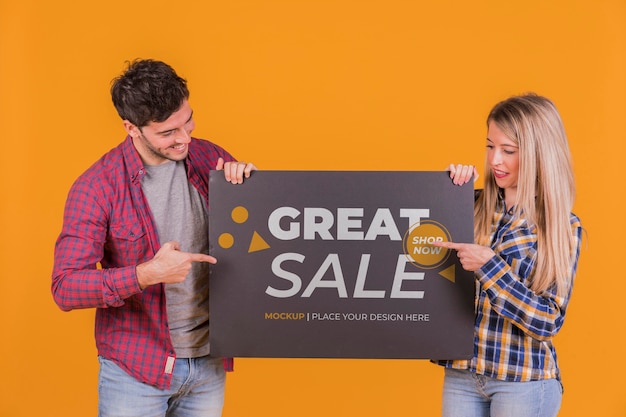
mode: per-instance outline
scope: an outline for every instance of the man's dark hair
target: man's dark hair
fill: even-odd
[[[151,122],[163,122],[179,109],[183,101],[189,98],[189,93],[186,80],[178,76],[172,67],[163,62],[149,59],[138,59],[128,64],[127,70],[120,76],[113,80],[111,88],[112,101],[118,113],[123,120],[127,120],[140,128]]]

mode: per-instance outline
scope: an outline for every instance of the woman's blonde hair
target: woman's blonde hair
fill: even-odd
[[[531,279],[531,289],[539,295],[555,284],[558,295],[563,296],[569,291],[571,283],[571,266],[574,241],[570,224],[570,217],[575,195],[575,186],[571,158],[567,138],[560,115],[552,101],[536,94],[531,93],[505,99],[494,106],[487,119],[487,125],[493,122],[512,140],[519,146],[520,155],[515,214],[524,217],[531,228],[536,228],[537,240],[537,260]],[[499,190],[492,171],[486,163],[484,191],[475,204],[475,239],[478,244],[489,245],[492,232],[492,222],[498,199]]]

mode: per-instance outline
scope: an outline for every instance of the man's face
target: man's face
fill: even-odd
[[[188,153],[188,145],[191,140],[191,133],[195,127],[193,116],[193,112],[189,104],[188,100],[184,100],[179,109],[163,122],[150,122],[145,126],[139,128],[127,121],[124,121],[124,125],[127,131],[132,137],[134,145],[145,165],[158,165],[168,161],[179,161],[185,159]]]

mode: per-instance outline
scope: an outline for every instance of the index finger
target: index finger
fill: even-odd
[[[450,249],[454,249],[456,250],[462,247],[463,244],[449,241],[436,241],[431,243],[433,246],[442,247]]]
[[[192,262],[207,262],[213,264],[217,263],[217,259],[212,256],[204,254],[198,253],[191,253],[189,254]]]

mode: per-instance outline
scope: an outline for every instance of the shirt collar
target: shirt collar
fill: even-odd
[[[131,179],[132,183],[139,183],[146,172],[142,161],[133,143],[131,136],[129,134],[126,138],[122,145],[122,151],[127,172]]]

